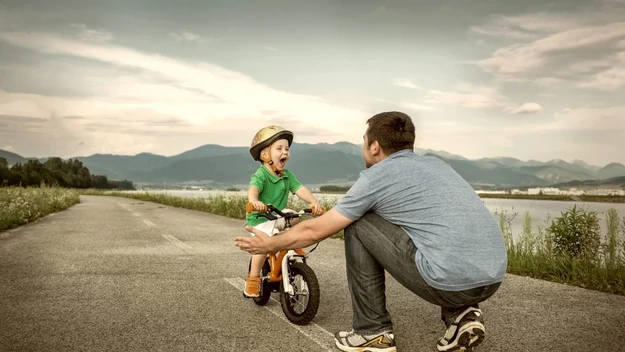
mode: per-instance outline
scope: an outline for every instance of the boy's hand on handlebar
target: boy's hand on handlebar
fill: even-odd
[[[259,201],[254,201],[252,202],[248,202],[246,205],[246,212],[250,213],[254,211],[264,211],[268,208],[267,207],[263,202]]]
[[[263,202],[259,201],[255,201],[250,203],[254,204],[252,205],[254,206],[254,210],[261,211],[265,210],[266,208],[265,204]]]
[[[312,214],[316,216],[322,215],[325,211],[324,207],[317,202],[316,201],[310,203],[310,207],[312,211]]]

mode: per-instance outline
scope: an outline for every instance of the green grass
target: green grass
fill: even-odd
[[[69,189],[57,188],[40,188],[4,187],[0,187],[0,231],[11,229],[26,224],[44,216],[67,208],[80,202],[79,195],[77,191]]]
[[[558,243],[553,233],[558,228],[541,225],[535,227],[529,213],[525,213],[522,233],[515,237],[511,230],[511,220],[517,214],[498,213],[500,227],[505,240],[508,256],[508,273],[562,283],[615,294],[625,295],[625,216],[621,220],[613,209],[608,212],[606,217],[608,232],[599,246],[591,246],[591,251],[586,250],[584,257],[576,257],[557,251]],[[206,212],[238,219],[245,219],[244,207],[248,199],[241,195],[219,195],[206,198],[196,198],[147,193],[110,191],[81,190],[80,194],[117,196],[154,202],[177,207]],[[587,223],[562,221],[568,228],[564,228],[565,233],[598,235],[580,226]],[[291,198],[287,207],[300,211],[306,204],[297,198]],[[318,200],[329,210],[336,205],[336,198],[322,198]],[[344,239],[342,231],[332,237]],[[588,216],[586,221],[598,221],[596,217]],[[583,215],[586,210],[579,210]]]
[[[577,217],[571,217],[572,212],[570,208],[560,218],[553,219],[555,225],[533,227],[529,213],[524,213],[524,227],[514,242],[510,224],[515,214],[509,214],[498,212],[500,226],[505,239],[508,256],[508,273],[572,285],[594,290],[621,295],[625,295],[625,217],[619,229],[619,219],[616,210],[610,209],[607,213],[606,219],[608,232],[605,236],[595,236],[600,234],[592,231],[598,231],[597,223],[589,225],[579,219],[597,221],[592,211],[576,209]],[[580,234],[588,237],[599,238],[599,245],[589,245],[577,255],[575,251],[570,252],[558,250],[562,240],[559,230],[558,219],[566,219],[560,223],[565,224],[565,235]],[[579,244],[585,242],[576,237],[570,237],[571,244]],[[579,213],[592,216],[582,217]]]

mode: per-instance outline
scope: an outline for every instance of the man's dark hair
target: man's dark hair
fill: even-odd
[[[378,113],[367,120],[368,128],[366,132],[369,145],[377,140],[386,155],[389,155],[402,150],[407,149],[413,150],[415,141],[415,127],[411,118],[405,113],[394,111]]]

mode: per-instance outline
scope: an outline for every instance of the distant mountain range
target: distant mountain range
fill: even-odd
[[[168,157],[149,153],[142,153],[132,156],[104,154],[97,154],[71,158],[80,160],[94,175],[107,175],[108,179],[131,180],[136,184],[157,184],[198,185],[217,188],[230,187],[245,187],[248,183],[251,175],[260,165],[251,159],[247,147],[228,147],[211,144],[207,144],[180,154]],[[618,163],[611,163],[603,167],[588,164],[580,160],[570,163],[562,160],[538,161],[534,160],[524,161],[509,157],[485,158],[474,160],[446,152],[427,149],[415,149],[417,154],[437,157],[445,161],[473,186],[519,187],[573,185],[621,184],[613,178],[625,176],[625,165]],[[293,156],[287,167],[304,183],[311,188],[326,184],[348,184],[356,180],[364,165],[361,154],[361,146],[346,142],[340,142],[333,144],[322,143],[318,144],[296,143],[291,149]],[[30,159],[44,161],[48,158],[28,158],[0,149],[0,157],[4,157],[10,165],[18,162],[23,163]]]

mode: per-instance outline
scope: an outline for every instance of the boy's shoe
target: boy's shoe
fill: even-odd
[[[482,312],[480,309],[470,307],[456,316],[452,322],[448,326],[444,337],[440,338],[437,344],[437,349],[442,352],[461,351],[470,351],[484,340],[485,330],[483,323]]]
[[[341,331],[335,334],[335,343],[337,347],[343,351],[367,351],[376,352],[380,351],[389,352],[396,352],[396,346],[394,336],[391,331],[372,335],[359,335],[352,330],[350,331]]]
[[[246,298],[255,298],[260,296],[260,290],[261,278],[259,277],[252,277],[248,276],[246,279],[246,283],[245,288],[243,294]]]

